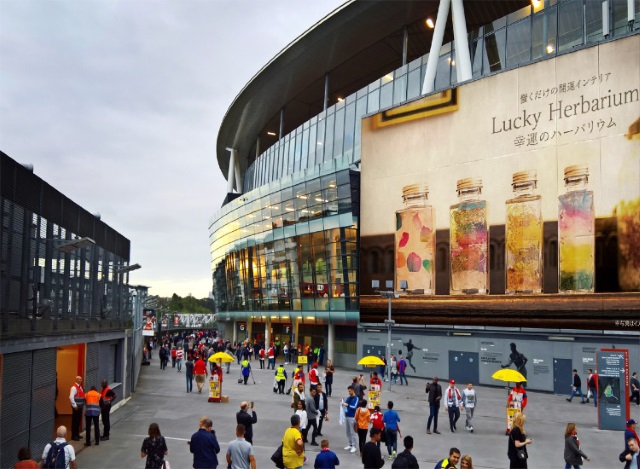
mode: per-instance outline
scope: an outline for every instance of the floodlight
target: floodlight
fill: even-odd
[[[378,280],[372,280],[371,285],[373,289],[379,289],[380,285],[380,281]]]
[[[60,245],[57,249],[62,252],[66,253],[70,253],[88,246],[96,244],[94,240],[88,237],[84,237],[78,239],[70,240]]]
[[[385,282],[386,288],[392,290],[394,288],[393,281],[394,280],[386,280]]]
[[[128,266],[124,266],[117,269],[115,271],[116,274],[121,274],[140,269],[141,267],[138,263]]]

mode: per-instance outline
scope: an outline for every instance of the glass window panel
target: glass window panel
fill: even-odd
[[[407,95],[407,100],[410,100],[416,98],[420,95],[422,84],[420,79],[421,77],[421,72],[420,68],[416,68],[418,69],[413,70],[408,74]]]
[[[391,107],[393,102],[393,82],[390,82],[380,87],[380,104],[379,102],[380,109],[385,109]]]
[[[360,160],[361,150],[361,130],[362,116],[366,115],[367,105],[367,96],[358,100],[356,106],[355,126],[354,137],[354,154],[353,161],[357,161]]]
[[[333,150],[334,132],[335,114],[331,114],[327,117],[326,122],[325,137],[323,146],[324,152],[324,163],[330,160],[334,157]]]
[[[301,152],[300,163],[297,167],[297,170],[306,169],[308,164],[309,148],[309,130],[308,128],[303,131],[302,135],[301,144]]]
[[[296,161],[296,136],[292,134],[289,145],[288,159],[284,174],[292,174],[294,165]],[[298,155],[299,157],[299,152]]]
[[[602,38],[602,7],[601,2],[587,1],[585,5],[586,21],[586,31],[587,43],[592,43],[600,41]]]
[[[311,167],[313,167],[316,163],[316,152],[317,144],[316,146],[317,136],[317,126],[313,125],[310,129],[309,135],[308,152],[308,163],[305,169]]]
[[[403,74],[395,79],[393,83],[393,104],[396,105],[407,100],[407,75]]]
[[[472,75],[474,79],[482,76],[483,51],[483,47],[484,41],[482,37],[477,40],[472,42],[470,46],[470,53],[472,65]]]
[[[532,61],[550,54],[556,55],[557,20],[556,11],[556,6],[541,12],[533,16],[532,21]]]
[[[583,7],[582,2],[563,2],[558,5],[558,48],[559,52],[565,51],[573,48],[582,45],[583,41]]]
[[[346,108],[345,116],[344,131],[344,146],[343,153],[349,162],[353,162],[353,151],[355,124],[355,116],[356,106],[355,101],[353,104],[349,104]]]
[[[452,72],[451,61],[452,63],[451,53],[447,53],[440,56],[437,67],[435,83],[435,90],[442,90],[451,87],[451,78]]]
[[[505,40],[506,30],[504,28],[494,33],[487,35],[485,39],[484,58],[483,70],[485,74],[499,71],[505,68]]]
[[[295,142],[294,153],[294,162],[290,169],[290,173],[293,173],[295,171],[299,171],[302,157],[303,132],[299,131],[296,136]]]
[[[517,23],[511,24],[508,28],[507,35],[508,39],[507,44],[507,67],[515,67],[516,65],[530,61],[531,35],[530,22],[530,18],[527,18]]]
[[[612,12],[611,16],[613,23],[612,28],[612,32],[614,37],[618,36],[622,36],[628,32],[628,21],[627,0],[613,0],[611,7]],[[634,4],[636,8],[636,12],[638,12],[638,1],[634,0]]]
[[[367,109],[367,113],[369,114],[377,112],[380,108],[380,92],[379,88],[372,91],[368,94]]]
[[[315,145],[316,147],[316,164],[319,164],[323,162],[324,149],[325,137],[325,119],[319,120],[317,127],[317,132]]]
[[[368,86],[365,86],[357,91],[356,95],[356,99],[359,99],[363,97],[367,96],[368,92]]]
[[[334,135],[333,152],[334,158],[342,155],[342,149],[344,141],[344,127],[345,109],[343,108],[336,112],[335,116]]]

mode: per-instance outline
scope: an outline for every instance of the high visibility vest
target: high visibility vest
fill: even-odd
[[[76,383],[74,383],[74,387],[76,388],[76,393],[74,399],[76,403],[77,406],[83,406],[85,403],[85,395],[82,387],[80,386]]]
[[[280,367],[276,370],[276,374],[275,379],[278,381],[284,380],[286,379],[284,374],[285,372],[284,367]]]
[[[85,414],[87,416],[96,416],[100,415],[100,409],[99,405],[100,395],[97,391],[91,389],[85,396],[86,401]]]

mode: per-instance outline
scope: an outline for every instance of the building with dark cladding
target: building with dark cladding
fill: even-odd
[[[71,438],[71,409],[69,393],[76,376],[82,376],[85,390],[95,385],[99,390],[104,378],[119,396],[119,402],[125,402],[135,388],[142,356],[141,315],[147,292],[147,287],[133,287],[128,284],[128,272],[138,266],[130,265],[130,241],[101,220],[99,215],[93,215],[36,175],[31,166],[20,164],[0,151],[0,183],[2,218],[0,230],[1,255],[0,270],[0,467],[13,467],[20,446],[29,446],[34,457],[39,458],[46,444],[55,439],[55,429],[60,425],[66,425]]]
[[[230,338],[325,347],[336,364],[354,367],[361,355],[402,355],[411,359],[409,373],[422,377],[443,376],[492,385],[491,373],[510,362],[512,341],[529,362],[529,387],[565,393],[571,368],[594,369],[598,350],[613,346],[630,350],[631,368],[640,367],[638,341],[640,326],[640,251],[633,239],[640,228],[640,99],[640,2],[567,0],[501,1],[351,1],[336,9],[288,45],[256,73],[231,103],[218,132],[217,160],[228,182],[228,194],[210,224],[213,287],[219,318]],[[559,214],[559,197],[565,193],[565,175],[575,171],[588,181],[592,215],[591,234],[579,249],[558,236],[567,225]],[[452,241],[450,210],[459,201],[456,191],[461,183],[478,185],[485,213],[482,251]],[[431,221],[415,218],[421,243],[431,243],[427,255],[398,253],[410,237],[400,237],[403,187],[421,187],[423,200],[435,210]],[[536,190],[538,224],[507,230],[506,213],[517,173]],[[474,276],[463,270],[470,265],[481,266],[483,287],[455,289],[452,282]],[[529,271],[512,259],[513,245],[532,255],[537,267]],[[429,270],[429,287],[417,287],[414,274]],[[387,281],[399,298],[381,298]],[[535,281],[535,287],[511,287],[513,281]],[[578,276],[565,275],[565,269],[581,270]],[[396,322],[389,333],[389,310]],[[526,241],[533,228],[537,241]]]

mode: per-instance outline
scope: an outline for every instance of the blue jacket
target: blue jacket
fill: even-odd
[[[220,447],[214,433],[211,433],[201,427],[197,432],[192,435],[190,442],[190,451],[194,454],[193,461],[193,468],[198,469],[212,469],[218,467],[218,460],[216,455],[220,452]]]
[[[322,450],[316,457],[314,465],[314,469],[335,469],[335,466],[340,463],[338,458],[335,453],[328,449],[326,450]]]
[[[357,396],[353,396],[353,397],[350,396],[345,399],[346,404],[347,402],[347,406],[345,409],[345,417],[350,418],[351,418],[355,417],[355,413],[359,405],[359,400]]]
[[[395,410],[391,409],[385,411],[383,415],[383,422],[385,423],[385,427],[392,430],[397,430],[398,426],[396,425],[401,421],[399,416]]]

